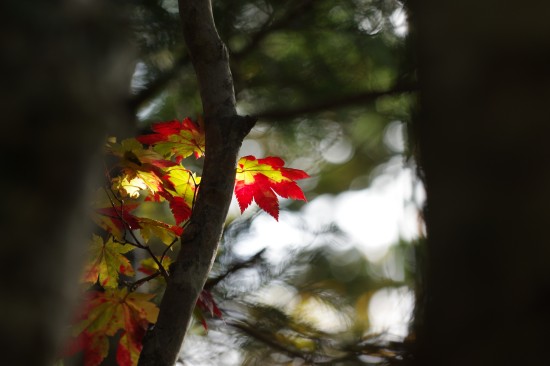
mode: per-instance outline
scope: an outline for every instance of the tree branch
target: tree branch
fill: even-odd
[[[189,224],[181,239],[181,249],[176,261],[170,266],[170,277],[161,303],[157,323],[146,334],[139,362],[139,366],[172,366],[176,360],[192,317],[192,313],[199,295],[204,285],[215,257],[232,195],[235,177],[235,169],[238,152],[243,140],[255,123],[255,119],[248,117],[241,117],[236,114],[235,97],[227,50],[217,32],[212,15],[211,2],[204,0],[179,0],[179,7],[184,36],[198,80],[205,119],[206,152],[201,185]]]
[[[264,248],[253,256],[246,260],[234,264],[223,273],[215,277],[208,280],[205,285],[204,288],[208,290],[212,288],[229,276],[242,269],[248,268],[254,265],[259,261],[264,261],[263,255],[267,249]]]
[[[260,341],[270,347],[276,350],[286,354],[290,356],[299,358],[307,362],[306,364],[310,364],[311,355],[307,353],[298,351],[280,343],[276,339],[274,335],[260,331],[253,326],[245,322],[230,321],[226,321],[226,324],[235,328],[239,330],[254,339]]]
[[[278,109],[267,110],[263,112],[255,113],[256,118],[264,120],[273,120],[288,119],[306,114],[315,113],[347,107],[355,105],[362,105],[373,102],[380,97],[411,92],[415,92],[417,89],[416,85],[409,84],[405,85],[398,85],[391,89],[376,91],[366,91],[351,95],[335,96],[328,99],[284,110]]]

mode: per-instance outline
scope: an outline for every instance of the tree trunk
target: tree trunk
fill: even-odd
[[[190,222],[181,238],[181,249],[176,261],[170,268],[170,275],[160,307],[158,321],[144,338],[144,345],[139,362],[139,366],[172,366],[176,360],[192,317],[192,313],[216,255],[218,245],[231,199],[234,184],[237,155],[243,140],[254,124],[254,119],[245,117],[239,117],[236,112],[232,77],[229,67],[229,57],[225,46],[219,37],[214,23],[210,1],[202,0],[180,0],[179,5],[185,39],[198,78],[205,119],[206,148],[204,165],[200,188]]]
[[[3,196],[0,212],[1,231],[0,280],[0,342],[2,346],[1,363],[8,365],[52,365],[59,350],[75,299],[83,252],[89,239],[89,218],[86,210],[89,199],[88,188],[93,187],[91,167],[96,168],[93,176],[101,176],[101,167],[97,162],[109,126],[124,125],[131,121],[125,107],[128,96],[133,61],[126,38],[112,15],[117,13],[101,5],[101,1],[85,2],[3,0],[0,5],[0,110],[3,118],[0,152],[2,159],[2,176],[0,186]]]
[[[547,229],[550,224],[550,142],[550,114],[547,109],[550,102],[550,25],[547,18],[550,13],[550,3],[530,1],[520,4],[497,1],[418,0],[410,3],[418,53],[420,86],[420,108],[414,122],[420,151],[420,165],[425,177],[427,192],[426,220],[428,235],[426,250],[427,265],[422,299],[418,304],[416,365],[429,366],[548,365],[547,342],[550,323],[550,243]]]

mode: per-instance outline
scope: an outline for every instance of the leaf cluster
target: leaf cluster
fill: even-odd
[[[116,342],[116,359],[119,365],[136,365],[142,348],[142,339],[148,327],[155,323],[159,310],[153,299],[158,298],[170,276],[171,251],[180,240],[191,217],[200,187],[201,178],[182,164],[188,157],[201,158],[205,156],[205,136],[200,122],[186,118],[181,121],[176,120],[153,124],[151,133],[117,142],[113,137],[106,143],[106,151],[115,161],[105,168],[106,184],[98,192],[92,207],[92,218],[98,229],[88,248],[88,259],[81,280],[86,289],[82,309],[72,327],[72,340],[64,356],[69,357],[81,352],[87,366],[100,365],[109,353],[110,338]],[[284,167],[284,160],[274,157],[259,159],[249,155],[238,162],[235,193],[243,211],[255,200],[261,208],[278,220],[279,208],[277,194],[285,198],[305,200],[305,196],[294,180],[308,178],[304,171]],[[205,289],[200,294],[195,311],[196,317],[207,330],[206,315],[220,318],[222,314],[209,290]],[[172,218],[167,221],[141,214],[144,202],[169,207]]]

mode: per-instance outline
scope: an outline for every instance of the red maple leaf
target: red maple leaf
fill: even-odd
[[[204,329],[208,331],[208,326],[204,317],[204,313],[209,313],[212,317],[222,318],[222,312],[218,307],[210,291],[203,289],[199,295],[199,297],[196,303],[196,308],[194,313],[196,317],[198,317]]]
[[[70,339],[61,355],[63,357],[71,357],[79,352],[83,352],[83,362],[84,366],[96,366],[100,365],[107,355],[109,348],[109,342],[107,336],[104,334],[96,333],[92,335],[86,331],[84,331],[75,338]]]
[[[204,155],[205,139],[203,131],[189,118],[186,118],[182,121],[175,120],[153,124],[151,128],[157,133],[153,134],[138,136],[137,140],[144,144],[152,145],[154,150],[160,154],[168,158],[174,157],[179,164],[183,159],[193,154],[198,158]]]
[[[117,205],[105,207],[100,207],[96,208],[95,213],[92,218],[97,224],[112,235],[119,240],[123,240],[126,229],[133,230],[141,228],[137,217],[130,213],[138,207],[138,204],[120,204],[122,205]]]
[[[268,157],[261,159],[257,159],[253,156],[245,156],[238,160],[235,189],[235,193],[242,213],[250,205],[253,200],[257,203],[259,207],[278,220],[279,206],[277,195],[286,198],[298,200],[306,200],[302,190],[295,182],[295,180],[309,178],[308,174],[301,170],[284,167],[284,161],[277,157]]]
[[[191,215],[193,205],[198,188],[198,184],[201,179],[181,166],[167,169],[167,174],[162,177],[165,183],[165,192],[162,196],[169,201],[170,208],[178,225],[188,219]]]
[[[191,214],[191,207],[187,204],[183,198],[179,197],[172,197],[169,201],[169,206],[174,216],[177,225],[185,221],[190,218]]]

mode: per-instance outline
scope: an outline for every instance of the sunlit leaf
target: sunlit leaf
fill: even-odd
[[[180,166],[167,169],[167,173],[163,178],[166,183],[166,194],[162,195],[170,202],[170,208],[174,215],[177,225],[188,219],[191,215],[192,208],[200,179],[199,177]]]
[[[156,237],[160,239],[164,244],[171,244],[175,238],[179,237],[183,232],[183,228],[175,225],[170,225],[166,223],[160,221],[147,218],[138,218],[139,223],[140,227],[140,232],[142,237],[147,244],[151,237]]]
[[[113,190],[119,192],[121,197],[129,197],[135,199],[139,198],[139,192],[148,188],[148,186],[143,179],[137,176],[130,179],[128,175],[124,175],[119,177],[113,178],[112,182],[112,186]]]
[[[191,207],[195,198],[196,191],[200,182],[200,177],[199,177],[180,166],[167,169],[167,174],[162,178],[169,182],[171,186],[166,189],[175,196],[182,197],[189,207]]]
[[[111,234],[117,239],[123,241],[126,230],[135,230],[141,228],[137,217],[130,213],[138,207],[138,204],[119,204],[114,202],[112,203],[109,202],[105,203],[98,202],[92,218],[96,224]]]
[[[164,174],[163,169],[178,165],[166,159],[161,155],[151,149],[144,149],[143,145],[135,139],[127,139],[117,143],[112,143],[108,145],[108,151],[121,159],[118,164],[122,171],[118,178],[113,178],[113,189],[120,192],[124,196],[128,195],[135,198],[138,191],[145,188],[153,194],[163,191],[163,182],[161,178]]]
[[[278,220],[279,206],[277,195],[286,198],[305,201],[306,199],[301,189],[295,182],[295,180],[309,178],[308,174],[301,170],[284,167],[284,161],[277,157],[269,157],[261,159],[257,159],[253,156],[245,156],[238,161],[236,178],[235,193],[242,213],[254,200],[259,207]]]
[[[183,159],[193,154],[198,158],[204,155],[205,139],[203,131],[189,118],[185,118],[183,121],[173,120],[173,121],[157,123],[152,125],[152,130],[156,133],[138,137],[137,140],[142,143],[152,145],[155,151],[167,158],[174,157],[178,163]]]

